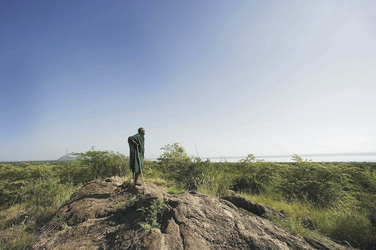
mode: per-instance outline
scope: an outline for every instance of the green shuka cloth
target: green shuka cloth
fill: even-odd
[[[129,136],[128,141],[130,152],[130,168],[134,173],[138,173],[140,172],[140,168],[142,169],[144,165],[144,135],[143,135],[139,133],[133,136]],[[132,140],[138,144],[138,152],[137,150],[137,146],[132,141]]]

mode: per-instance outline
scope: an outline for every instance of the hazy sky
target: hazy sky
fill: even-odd
[[[277,155],[376,152],[376,0],[274,1],[222,1],[218,0],[176,1],[100,1],[2,0],[0,7],[0,161],[25,160],[54,160],[69,152],[84,152],[94,146],[99,150],[111,150],[128,155],[127,137],[136,133],[140,126],[146,128],[146,158],[156,158],[163,152],[159,149],[164,145],[180,142],[190,155],[209,157],[245,156],[250,153],[257,155]]]

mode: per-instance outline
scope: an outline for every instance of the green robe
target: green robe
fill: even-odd
[[[130,169],[135,173],[139,173],[142,169],[144,165],[144,135],[143,135],[139,133],[132,136],[128,137],[128,142],[130,150]],[[138,146],[132,142],[132,140],[138,144]]]

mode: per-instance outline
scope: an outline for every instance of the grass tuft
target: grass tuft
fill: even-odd
[[[167,191],[167,193],[172,194],[181,194],[185,192],[187,190],[175,188],[169,188]]]

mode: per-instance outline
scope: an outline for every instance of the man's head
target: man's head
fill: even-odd
[[[144,135],[145,135],[145,129],[141,127],[138,129],[138,133]]]

